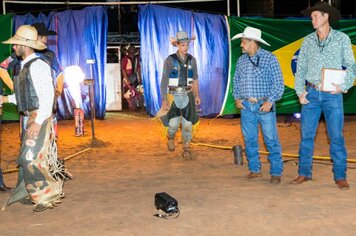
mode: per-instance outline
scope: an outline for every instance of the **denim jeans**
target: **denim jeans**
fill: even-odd
[[[313,88],[308,88],[308,93],[306,97],[309,103],[302,106],[301,121],[301,141],[299,149],[299,168],[298,173],[299,175],[311,178],[312,176],[312,167],[314,148],[314,142],[319,121],[322,111],[326,121],[327,130],[330,141],[330,148],[329,150],[333,165],[334,180],[346,179],[346,173],[347,165],[346,161],[347,157],[343,134],[344,119],[343,104],[343,99],[342,94],[333,94],[318,91]]]
[[[179,125],[182,119],[182,133],[183,141],[190,142],[192,138],[192,122],[191,122],[187,120],[183,117],[174,117],[169,120],[169,124],[168,133],[169,138],[174,138],[177,131],[178,131]]]
[[[283,161],[281,155],[281,147],[277,131],[276,120],[276,115],[275,111],[267,112],[260,112],[259,109],[263,102],[256,103],[252,103],[244,100],[242,104],[246,108],[241,110],[241,126],[244,140],[245,144],[246,154],[248,162],[248,167],[251,172],[257,173],[261,172],[261,165],[259,157],[258,148],[259,150],[258,141],[258,125],[260,124],[264,141],[266,145],[269,152],[268,158],[270,162],[270,175],[277,176],[281,176],[283,171]]]

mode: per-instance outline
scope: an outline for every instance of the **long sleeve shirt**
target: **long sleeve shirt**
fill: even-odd
[[[339,31],[331,29],[327,38],[320,43],[316,32],[314,32],[306,36],[302,44],[298,58],[297,65],[297,71],[295,77],[295,89],[298,96],[305,92],[305,85],[307,81],[317,86],[321,85],[322,73],[322,68],[337,69],[341,69],[346,68],[345,82],[340,85],[342,91],[345,92],[353,85],[355,78],[355,62],[350,39],[347,35]]]
[[[39,108],[37,110],[37,115],[35,121],[37,124],[41,124],[48,118],[52,115],[52,111],[54,98],[54,92],[53,79],[52,79],[50,66],[45,62],[41,60],[37,60],[31,64],[30,69],[31,76],[36,93],[38,97],[39,104]],[[31,60],[38,57],[35,52],[24,59],[21,63],[21,70],[25,64]]]
[[[273,103],[282,97],[284,90],[284,84],[280,66],[276,57],[271,53],[261,48],[259,48],[255,55],[251,57],[246,53],[241,56],[237,61],[235,73],[233,81],[233,95],[235,100],[239,100],[252,98],[263,99],[267,101]]]

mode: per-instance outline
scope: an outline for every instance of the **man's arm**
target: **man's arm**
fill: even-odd
[[[46,119],[52,115],[52,111],[54,95],[54,88],[52,80],[50,67],[44,61],[38,60],[31,65],[30,69],[31,77],[33,82],[34,88],[38,97],[39,105],[37,112],[37,116],[35,120],[36,123],[41,125]]]
[[[14,88],[13,86],[13,82],[10,77],[8,72],[6,72],[8,71],[2,68],[0,68],[0,77],[9,88],[12,92]]]
[[[345,82],[341,85],[340,86],[341,91],[343,92],[347,92],[353,85],[355,80],[356,74],[356,68],[354,54],[353,54],[351,42],[349,37],[345,35],[344,39],[341,43],[342,51],[342,55],[344,55],[343,60],[343,66],[347,68],[346,71]]]
[[[130,84],[130,82],[128,78],[127,71],[126,73],[126,68],[128,61],[127,57],[123,57],[121,63],[121,71],[123,83],[124,87],[125,86]]]
[[[272,83],[272,89],[270,95],[267,100],[269,102],[273,104],[274,103],[280,99],[283,95],[284,91],[284,84],[283,77],[279,63],[276,57],[272,53],[272,56],[270,60],[270,75],[271,75],[273,79]]]
[[[300,96],[306,92],[305,89],[305,81],[306,81],[305,77],[307,70],[308,65],[306,64],[308,63],[307,58],[307,42],[308,41],[304,40],[301,47],[298,57],[297,67],[295,77],[295,89],[297,96]]]
[[[242,105],[242,98],[240,94],[240,86],[239,82],[240,78],[238,73],[239,63],[238,61],[236,64],[235,72],[233,80],[233,96],[235,101],[235,105],[238,109],[242,109],[246,108]]]

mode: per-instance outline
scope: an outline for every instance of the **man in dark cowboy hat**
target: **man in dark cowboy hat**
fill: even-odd
[[[183,154],[182,155],[184,159],[192,159],[192,155],[190,149],[190,142],[192,138],[192,126],[198,122],[199,118],[198,114],[196,113],[195,106],[200,104],[200,100],[198,82],[198,77],[196,60],[192,55],[188,54],[189,42],[195,39],[193,38],[188,38],[187,32],[181,31],[177,33],[176,38],[171,38],[171,44],[178,48],[177,52],[167,57],[164,63],[161,85],[161,89],[162,109],[168,111],[164,124],[169,127],[167,136],[168,140],[167,146],[169,151],[175,151],[175,135],[178,130],[179,124],[182,123]],[[172,94],[174,99],[171,105],[168,103],[167,93]]]
[[[17,185],[3,208],[10,204],[24,199],[29,197],[34,204],[33,211],[42,211],[48,208],[51,208],[58,204],[63,196],[62,192],[63,180],[56,176],[50,163],[56,160],[57,154],[57,149],[55,145],[52,121],[52,111],[54,99],[54,89],[50,66],[35,54],[35,50],[44,50],[47,46],[38,40],[37,30],[33,27],[29,25],[23,25],[18,28],[15,35],[2,43],[7,44],[13,44],[13,48],[17,56],[22,58],[20,75],[14,79],[14,87],[18,111],[29,117],[26,123],[26,131],[22,136],[20,155],[16,162],[20,166]]]
[[[340,18],[339,11],[324,1],[318,1],[311,7],[302,12],[307,16],[311,17],[313,27],[316,31],[306,36],[301,47],[298,59],[297,68],[297,72],[295,76],[295,89],[302,107],[301,130],[301,141],[299,149],[299,162],[298,177],[290,182],[293,184],[299,184],[312,179],[312,167],[314,147],[314,141],[321,113],[325,116],[328,134],[330,141],[330,154],[333,164],[334,181],[340,189],[349,189],[349,185],[346,180],[347,158],[347,152],[345,146],[343,134],[344,119],[343,102],[343,97],[342,93],[346,93],[353,84],[355,77],[355,62],[350,39],[347,35],[330,27],[330,25],[337,22]],[[346,67],[346,75],[343,83],[333,83],[333,90],[324,91],[322,84],[322,71],[326,69],[342,69]]]
[[[37,53],[40,53],[40,55],[50,66],[52,70],[52,75],[54,82],[53,80],[55,87],[55,96],[56,102],[62,93],[63,89],[64,77],[60,65],[54,52],[47,47],[46,49],[42,50],[36,50]],[[56,32],[52,30],[48,30],[44,23],[40,22],[39,23],[35,23],[31,26],[35,27],[38,33],[38,40],[47,45],[48,40],[48,36],[54,36],[58,34]],[[58,139],[58,129],[56,113],[57,109],[57,103],[55,103],[53,122],[55,131],[56,139]]]

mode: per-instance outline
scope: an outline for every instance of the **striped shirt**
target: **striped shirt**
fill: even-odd
[[[266,101],[273,103],[282,97],[284,90],[284,83],[280,67],[277,58],[272,53],[260,48],[259,48],[255,55],[251,57],[246,53],[241,56],[237,61],[235,73],[233,81],[233,95],[235,100],[239,100],[251,98],[255,98],[260,99],[265,98]]]
[[[298,96],[300,96],[305,90],[306,81],[318,86],[321,82],[321,72],[322,68],[329,68],[338,69],[347,68],[345,80],[345,83],[341,85],[341,89],[344,93],[353,85],[355,78],[355,62],[350,39],[346,34],[336,30],[331,29],[327,38],[323,41],[319,41],[317,34],[314,32],[306,36],[301,47],[297,63],[297,72],[295,76],[295,89]]]

